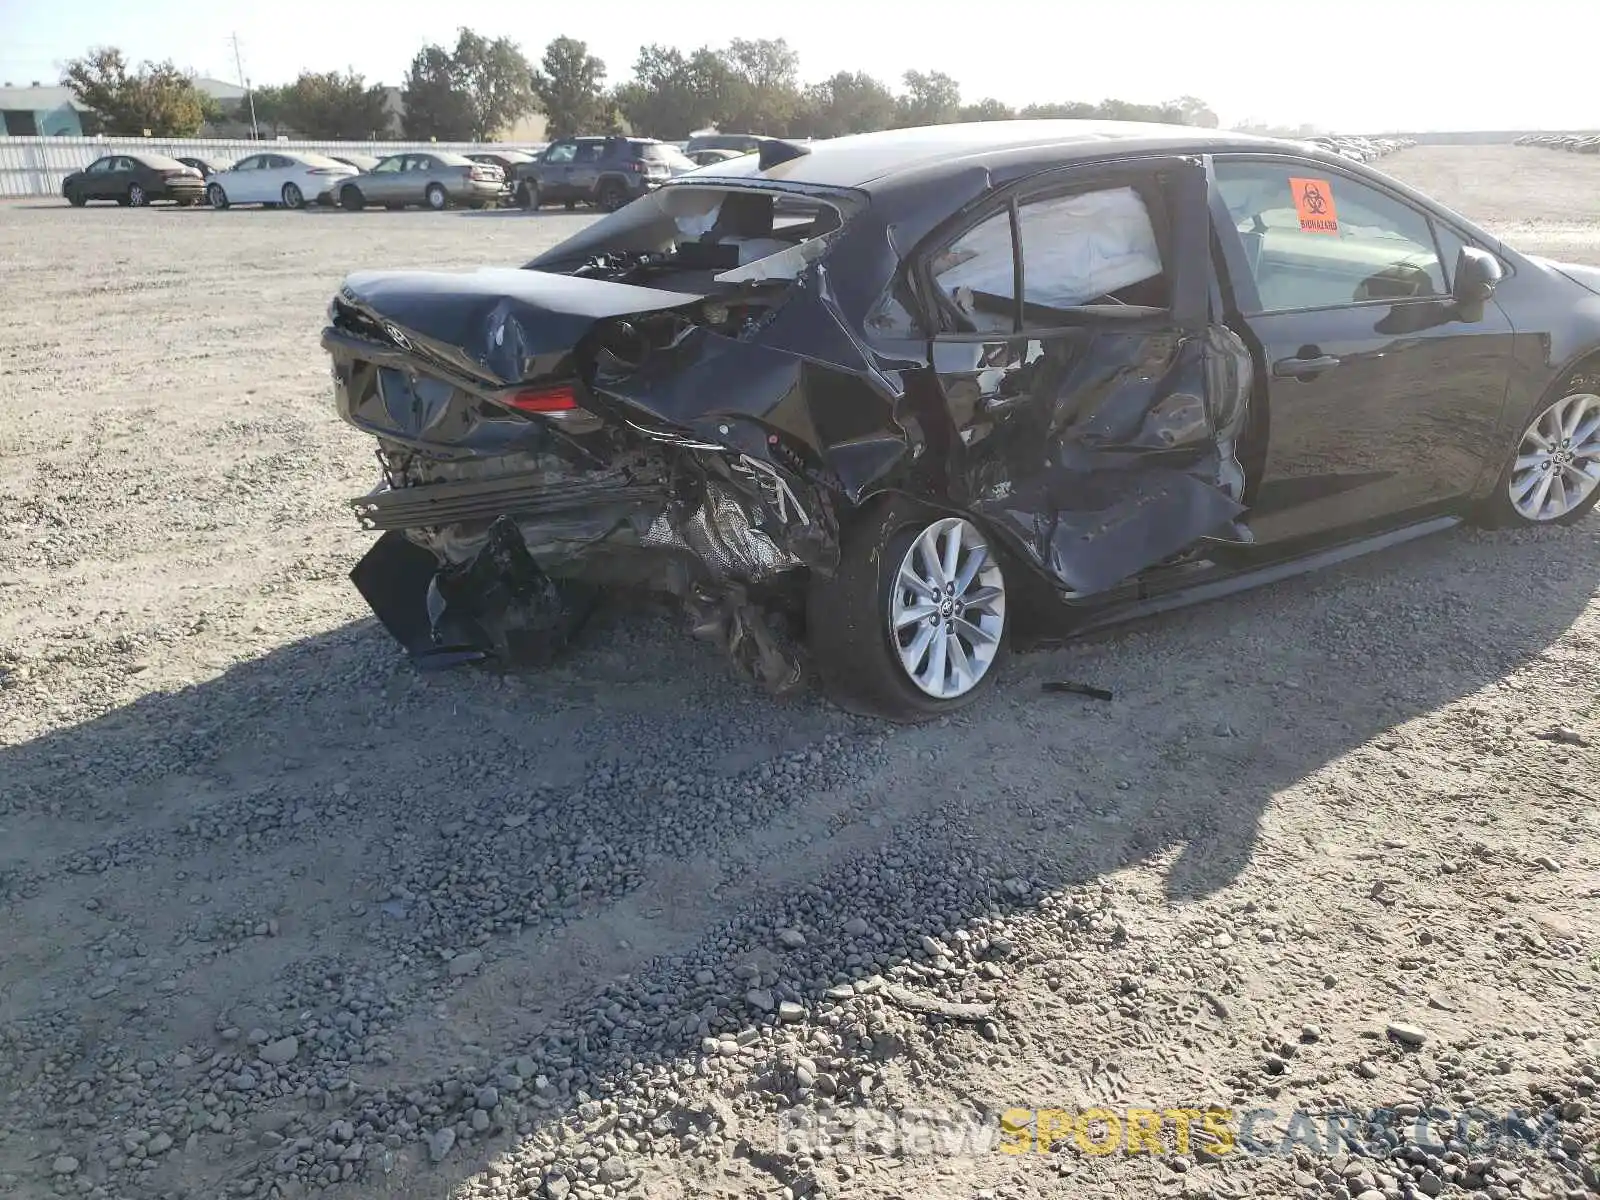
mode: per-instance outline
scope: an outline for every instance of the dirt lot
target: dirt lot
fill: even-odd
[[[1556,1195],[1596,1190],[1600,1029],[1600,750],[1541,737],[1559,726],[1600,745],[1600,521],[1535,535],[1462,532],[1064,651],[1025,656],[990,701],[958,720],[906,731],[850,719],[809,698],[778,705],[742,689],[668,614],[610,612],[563,667],[538,677],[414,673],[369,619],[344,574],[367,544],[342,503],[375,478],[369,444],[334,420],[318,328],[339,277],[354,267],[515,262],[579,226],[582,216],[140,210],[0,206],[0,1135],[0,1195],[206,1198],[331,1193],[340,1197],[829,1195],[871,1197]],[[1600,159],[1506,147],[1408,150],[1385,165],[1533,251],[1600,264]],[[1231,1108],[1263,1144],[1180,1141],[1172,1118],[1161,1154],[1085,1153],[1102,1127],[1080,1128],[1051,1154],[906,1140],[918,1105],[957,1122],[983,1110]],[[778,1122],[832,1104],[903,1138],[886,1146],[783,1144]],[[1398,1112],[1401,1127],[1333,1145],[1326,1113]],[[1484,1120],[1518,1108],[1533,1132],[1485,1147]],[[1114,688],[1110,704],[1040,693],[1055,678]]]

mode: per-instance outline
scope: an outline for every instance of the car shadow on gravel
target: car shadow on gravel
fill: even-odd
[[[249,1020],[275,1037],[298,1032],[305,1050],[241,1103],[253,1112],[277,1092],[309,1138],[340,1117],[423,1172],[429,1196],[571,1111],[581,1092],[605,1098],[653,1064],[690,1063],[712,1040],[804,1013],[831,987],[931,958],[928,944],[1141,861],[1165,864],[1168,898],[1178,902],[1224,889],[1257,854],[1261,819],[1273,797],[1404,724],[1494,686],[1547,653],[1593,598],[1597,529],[1526,535],[1455,535],[1060,651],[1021,656],[1003,688],[974,710],[908,730],[847,717],[812,697],[774,704],[733,684],[706,649],[648,610],[606,615],[565,663],[542,676],[415,672],[367,620],[276,649],[202,684],[148,696],[104,717],[0,751],[14,845],[0,861],[0,897],[26,951],[11,967],[12,1000],[28,1000],[17,973],[53,980],[76,1021],[102,1010],[53,950],[102,936],[109,912],[136,913],[144,941],[182,959],[196,919],[183,898],[205,880],[218,923],[273,922],[278,932],[240,969],[180,967],[140,1017],[151,1052],[237,1053],[216,1031]],[[1377,760],[1344,791],[1326,788],[1330,823],[1407,786]],[[225,1171],[313,1175],[284,1151],[238,1147]],[[1042,684],[1069,677],[1110,687],[1111,702],[1044,692]],[[359,1039],[333,1016],[361,988],[374,991]],[[1493,755],[1508,731],[1475,729],[1463,705],[1464,742]],[[426,1136],[449,1127],[455,1144],[439,1167],[427,1168]],[[499,1089],[487,1126],[473,1111],[484,1086]],[[322,1109],[292,1098],[297,1088],[321,1089]],[[359,1085],[343,1102],[326,1090],[347,1077]]]

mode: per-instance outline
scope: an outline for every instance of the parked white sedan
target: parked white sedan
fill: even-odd
[[[342,181],[358,174],[357,168],[323,155],[310,152],[273,151],[245,157],[236,162],[231,169],[213,174],[208,181],[207,196],[213,208],[224,209],[235,204],[279,205],[291,209],[299,209],[309,202],[319,201],[333,192]]]

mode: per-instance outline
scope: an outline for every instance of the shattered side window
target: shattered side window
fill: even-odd
[[[981,222],[934,256],[929,269],[933,283],[967,323],[971,332],[1011,331],[1015,324],[1015,272],[1009,210],[1002,210]]]
[[[1049,312],[1092,304],[1166,308],[1169,303],[1168,288],[1152,218],[1139,192],[1131,186],[1031,199],[1018,206],[1018,229],[1023,269],[1023,323],[1049,322]],[[1009,211],[1002,211],[987,218],[936,255],[929,268],[934,284],[959,314],[968,332],[1012,330],[1016,311],[1016,285]]]

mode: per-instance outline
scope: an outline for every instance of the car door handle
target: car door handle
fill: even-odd
[[[1282,377],[1302,378],[1318,374],[1338,366],[1341,360],[1337,356],[1327,355],[1320,355],[1309,357],[1290,357],[1274,361],[1273,372],[1275,376]]]

